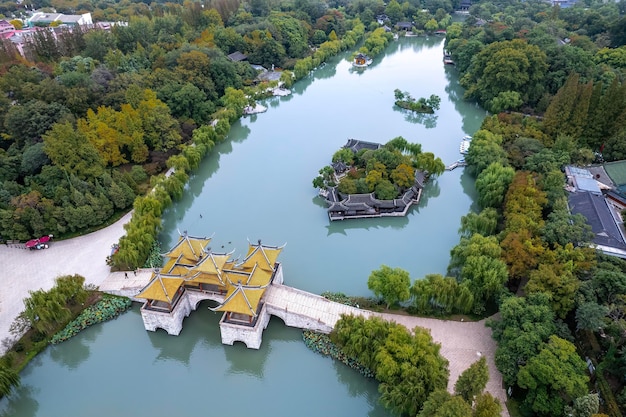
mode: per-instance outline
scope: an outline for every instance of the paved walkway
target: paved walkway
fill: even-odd
[[[0,290],[0,341],[10,336],[9,329],[11,324],[24,307],[22,300],[29,296],[29,291],[41,289],[48,290],[53,286],[56,276],[79,274],[85,277],[86,283],[96,285],[109,292],[128,290],[135,293],[147,283],[151,275],[151,270],[139,270],[136,275],[129,273],[127,279],[123,272],[111,273],[105,261],[111,250],[111,245],[118,242],[124,234],[123,225],[130,220],[131,212],[109,227],[87,235],[63,241],[52,241],[47,250],[29,250],[0,245],[0,282],[4,284]],[[450,376],[448,388],[451,392],[458,376],[482,355],[486,356],[490,373],[487,390],[502,402],[504,410],[502,416],[509,417],[504,403],[506,395],[501,383],[502,379],[495,366],[494,359],[496,345],[491,336],[491,329],[484,326],[484,320],[479,322],[458,322],[389,314],[381,314],[382,318],[402,324],[411,330],[416,326],[428,328],[434,340],[441,344],[441,353],[449,362]],[[322,297],[287,286],[282,286],[284,291],[275,294],[272,303],[284,303],[290,311],[298,312],[333,326],[341,313],[360,311],[366,315],[375,314],[328,301]],[[4,347],[0,346],[0,354],[4,354]]]
[[[332,328],[342,314],[359,314],[367,317],[375,315],[402,325],[411,330],[418,326],[429,329],[434,341],[442,345],[440,352],[449,362],[450,375],[448,385],[448,391],[453,392],[455,383],[462,372],[484,355],[487,360],[490,376],[486,390],[499,399],[503,407],[502,416],[509,417],[505,406],[506,394],[502,384],[502,377],[495,365],[495,357],[496,343],[493,339],[491,329],[485,326],[485,319],[478,322],[466,322],[442,320],[403,315],[374,313],[367,311],[332,302],[322,297],[289,286],[273,284],[268,291],[266,302],[281,310],[286,310],[293,314],[309,317]]]
[[[29,296],[29,291],[41,289],[48,290],[54,285],[55,278],[59,276],[78,274],[84,276],[88,284],[100,285],[110,274],[109,268],[106,264],[106,258],[111,252],[111,246],[119,241],[120,237],[124,235],[123,225],[130,220],[132,212],[127,214],[114,224],[98,231],[79,237],[62,241],[51,241],[47,250],[30,250],[0,245],[0,281],[3,285],[0,289],[0,341],[11,336],[9,332],[10,326],[19,313],[24,310],[23,299]],[[4,353],[5,349],[0,344],[0,354]]]

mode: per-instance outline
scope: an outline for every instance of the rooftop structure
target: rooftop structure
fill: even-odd
[[[240,51],[236,51],[232,53],[228,55],[227,55],[230,60],[234,62],[236,62],[245,61],[247,58],[247,56],[241,52]]]
[[[240,261],[231,258],[232,253],[213,253],[208,246],[212,238],[188,236],[185,231],[171,250],[162,255],[166,260],[163,268],[155,270],[150,281],[134,298],[146,300],[141,310],[144,326],[148,330],[164,329],[170,334],[180,334],[183,319],[196,309],[200,301],[209,299],[219,304],[210,310],[225,312],[220,324],[227,344],[231,344],[235,340],[244,340],[249,347],[259,348],[261,338],[260,333],[267,325],[270,316],[263,313],[265,291],[272,282],[282,283],[282,271],[276,259],[284,247],[263,245],[259,240],[257,244],[250,243],[246,256]]]
[[[587,223],[591,226],[594,236],[593,243],[597,249],[606,254],[617,256],[622,258],[626,258],[626,241],[622,232],[610,207],[605,198],[602,194],[585,191],[577,191],[569,194],[568,200],[571,212],[575,214],[580,213],[587,219]]]
[[[14,35],[16,29],[15,28],[11,23],[6,20],[0,20],[0,38],[5,39],[7,39]]]
[[[413,185],[404,191],[400,197],[392,200],[381,200],[376,198],[374,193],[354,194],[341,194],[336,187],[330,187],[320,193],[325,197],[328,208],[328,213],[330,221],[354,218],[387,217],[394,217],[405,216],[410,206],[419,202],[426,178],[424,172],[416,171]],[[378,143],[362,141],[355,139],[349,139],[343,147],[357,153],[363,149],[370,150],[380,149],[383,145]],[[343,162],[336,162],[331,164],[336,179],[343,177],[350,167]]]
[[[366,67],[370,65],[373,61],[371,58],[366,55],[362,53],[358,53],[355,57],[353,63],[354,67]]]
[[[53,13],[35,12],[27,21],[29,26],[31,27],[39,25],[48,25],[54,22],[58,22],[58,23],[72,26],[77,25],[92,25],[93,23],[91,13],[87,13],[79,15],[67,15],[60,13]]]
[[[343,147],[344,148],[349,149],[356,153],[362,149],[376,150],[381,148],[382,144],[371,142],[363,141],[350,138],[347,142]]]
[[[594,177],[594,176],[589,170],[572,166],[566,166],[565,171],[568,183],[575,191],[584,191],[597,194],[601,194],[601,190],[600,186]]]
[[[615,185],[617,191],[621,193],[626,195],[626,159],[621,161],[617,161],[605,163],[603,166],[606,172]]]

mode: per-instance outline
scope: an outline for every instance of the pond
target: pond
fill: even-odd
[[[215,148],[189,180],[184,198],[164,214],[161,239],[164,251],[175,242],[179,233],[185,230],[194,236],[213,236],[212,249],[216,252],[235,250],[234,255],[245,256],[248,240],[286,246],[279,259],[283,266],[285,284],[316,293],[331,290],[353,295],[371,295],[366,285],[370,272],[383,264],[408,270],[413,280],[430,273],[445,273],[451,248],[457,243],[461,216],[473,209],[474,181],[459,167],[428,183],[419,206],[412,207],[406,217],[329,222],[325,205],[311,184],[319,169],[330,162],[331,155],[351,138],[383,143],[398,136],[421,143],[424,151],[433,152],[448,165],[459,158],[459,142],[464,135],[476,132],[485,115],[484,109],[463,101],[455,69],[442,63],[443,37],[421,37],[396,40],[367,69],[354,71],[347,52],[337,57],[295,85],[291,96],[267,100],[268,112],[242,119],[233,126],[228,140]],[[302,342],[301,331],[287,327],[274,317],[264,334],[260,351],[246,349],[244,345],[222,346],[218,326],[219,316],[202,305],[185,320],[181,336],[169,336],[163,331],[145,332],[137,306],[116,320],[92,327],[73,339],[44,351],[22,372],[22,385],[12,397],[0,400],[0,416],[22,417],[125,416],[277,416],[297,415],[303,417],[324,415],[389,416],[378,403],[377,384],[343,365],[309,351]],[[432,115],[412,114],[393,105],[396,87],[416,97],[441,96],[441,108]]]

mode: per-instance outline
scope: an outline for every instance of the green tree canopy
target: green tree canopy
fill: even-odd
[[[382,297],[388,308],[396,303],[408,300],[410,296],[410,278],[408,272],[399,268],[392,268],[383,264],[380,269],[372,272],[368,279],[368,288],[378,297]]]
[[[528,390],[524,403],[538,415],[552,416],[561,414],[566,404],[576,398],[585,395],[589,379],[586,373],[586,364],[579,356],[574,345],[567,341],[552,334],[547,342],[541,348],[538,354],[530,358],[526,364],[521,366],[517,378],[519,386]]]
[[[483,355],[479,360],[475,362],[459,376],[459,378],[455,384],[455,393],[460,396],[469,403],[473,402],[474,398],[480,394],[484,390],[489,379],[489,373],[487,363],[485,358]]]

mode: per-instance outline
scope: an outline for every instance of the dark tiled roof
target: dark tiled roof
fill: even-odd
[[[621,204],[626,206],[626,197],[612,190],[608,190],[607,192],[606,190],[606,196],[620,203]]]
[[[328,209],[329,212],[344,212],[348,210],[348,207],[341,202],[333,202]]]
[[[587,219],[587,223],[592,227],[592,231],[595,236],[593,240],[595,244],[626,250],[626,245],[621,234],[604,196],[587,192],[575,192],[569,194],[568,198],[572,213],[576,214],[580,213]]]
[[[247,56],[241,52],[239,50],[228,55],[228,58],[235,62],[243,61],[247,59]]]
[[[426,180],[425,174],[424,172],[420,170],[416,170],[415,173],[415,186],[416,186],[423,189],[424,188],[424,184]]]
[[[362,149],[367,149],[376,150],[382,147],[382,145],[378,143],[362,141],[355,139],[349,139],[344,148],[351,149],[355,153]]]
[[[348,167],[343,161],[339,161],[337,162],[333,162],[331,165],[335,171],[337,173],[341,173],[345,172],[348,168]]]

